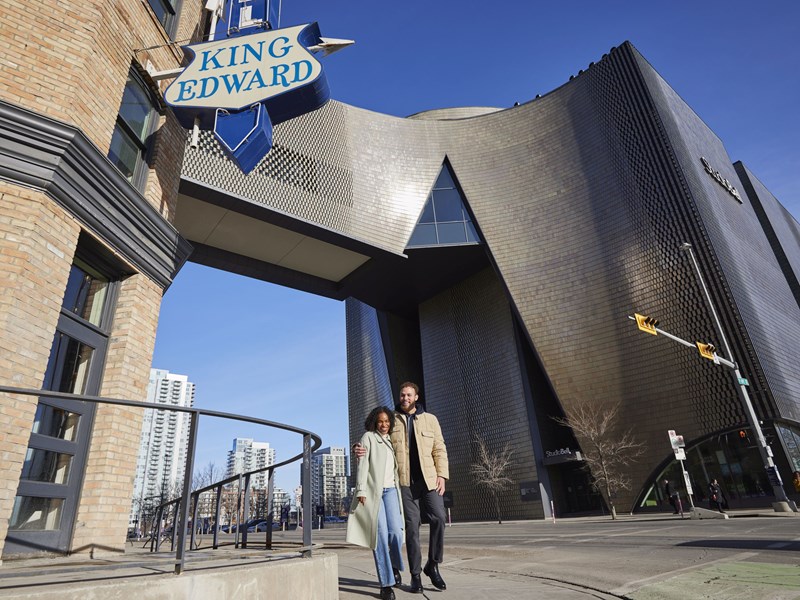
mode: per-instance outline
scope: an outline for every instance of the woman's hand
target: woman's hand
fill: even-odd
[[[359,495],[358,500],[361,505],[364,505],[365,503],[366,498],[364,496],[360,496]]]

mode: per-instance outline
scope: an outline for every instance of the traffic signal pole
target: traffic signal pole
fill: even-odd
[[[733,360],[733,355],[729,344],[723,330],[722,325],[703,277],[690,243],[682,243],[681,248],[689,257],[709,308],[712,314],[716,331],[727,355],[732,360],[722,363],[732,368],[737,381],[737,385],[749,425],[757,439],[757,446],[766,470],[776,501],[772,504],[775,512],[798,512],[795,503],[789,500],[783,488],[779,473],[774,464],[772,451],[766,441],[760,426],[760,422],[756,415],[737,364]]]
[[[758,447],[777,501],[772,505],[776,512],[799,512],[794,502],[788,499],[781,484],[775,484],[774,478],[779,476],[772,460],[772,452],[766,442],[744,385],[740,384],[742,380],[737,364],[720,356],[713,352],[713,363],[723,365],[733,370],[739,384],[740,397],[745,407],[749,425],[759,440]],[[652,322],[646,332],[657,335],[661,335],[692,349],[697,350],[699,345],[683,339],[659,328]],[[636,316],[630,316],[627,318],[639,322]],[[701,346],[711,346],[706,343]],[[656,325],[658,321],[652,320]]]

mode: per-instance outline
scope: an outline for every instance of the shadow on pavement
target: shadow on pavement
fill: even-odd
[[[694,540],[676,544],[679,547],[701,547],[742,550],[767,550],[790,551],[800,551],[800,542],[792,541],[769,539],[762,540],[744,539],[740,540],[734,539],[721,540],[715,539],[709,540]]]
[[[345,577],[339,577],[339,591],[355,595],[361,595],[369,597],[377,597],[380,591],[380,589],[375,581],[371,580],[357,579]]]

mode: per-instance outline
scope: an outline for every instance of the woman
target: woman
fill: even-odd
[[[360,443],[366,450],[366,454],[358,462],[356,487],[347,529],[347,542],[372,548],[381,589],[380,596],[381,600],[394,600],[395,596],[392,587],[401,585],[400,571],[404,570],[401,553],[404,536],[402,509],[395,456],[389,436],[394,426],[394,416],[388,408],[381,406],[371,411],[365,422],[366,433],[362,437]]]

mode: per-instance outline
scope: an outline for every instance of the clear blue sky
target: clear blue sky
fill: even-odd
[[[733,0],[653,2],[608,0],[547,2],[532,0],[389,2],[370,0],[283,1],[282,27],[318,20],[323,36],[354,39],[357,44],[323,60],[334,99],[366,109],[402,117],[424,110],[453,106],[511,106],[558,88],[573,75],[624,41],[629,40],[721,139],[733,161],[742,160],[796,217],[800,214],[800,2],[793,0],[759,3]],[[346,359],[343,304],[187,263],[164,298],[153,366],[188,375],[197,385],[197,406],[256,416],[308,429],[322,435],[324,445],[348,445]],[[280,460],[300,451],[299,438],[250,427],[210,421],[201,425],[198,465],[212,461],[222,468],[233,438],[239,435],[272,443]],[[299,482],[299,466],[279,471],[277,484],[291,492]]]

